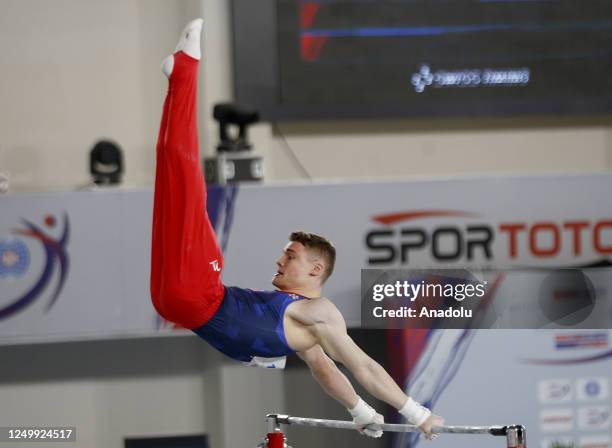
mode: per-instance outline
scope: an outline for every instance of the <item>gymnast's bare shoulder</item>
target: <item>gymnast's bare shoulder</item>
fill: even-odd
[[[304,351],[320,343],[321,337],[334,337],[334,335],[340,337],[346,333],[346,325],[343,317],[333,302],[323,297],[313,298],[314,299],[296,301],[287,307],[284,318],[285,335],[288,343],[291,348],[297,351]]]

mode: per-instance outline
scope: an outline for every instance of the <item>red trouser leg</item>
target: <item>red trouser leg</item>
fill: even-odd
[[[169,87],[163,110],[156,152],[157,162],[155,186],[152,239],[151,294],[154,307],[162,317],[189,329],[198,328],[209,320],[218,308],[223,298],[224,289],[220,278],[223,260],[214,232],[206,211],[206,188],[199,158],[197,123],[197,75],[199,61],[181,52],[174,54],[174,66],[169,81]]]

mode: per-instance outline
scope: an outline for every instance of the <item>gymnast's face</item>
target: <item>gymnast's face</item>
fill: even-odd
[[[311,288],[317,285],[320,277],[320,273],[322,269],[321,263],[305,246],[298,242],[294,241],[287,244],[284,249],[283,253],[276,261],[277,267],[277,271],[272,280],[272,284],[280,290],[293,290],[299,288]]]

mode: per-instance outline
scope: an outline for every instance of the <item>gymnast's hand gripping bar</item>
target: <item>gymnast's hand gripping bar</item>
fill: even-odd
[[[267,429],[268,435],[264,446],[268,448],[283,448],[285,445],[285,439],[280,427],[281,424],[313,427],[343,429],[356,429],[356,425],[350,421],[331,420],[310,418],[296,417],[278,414],[268,414],[266,417]],[[505,436],[507,441],[507,448],[526,448],[526,434],[525,427],[521,425],[509,425],[505,426],[440,426],[432,428],[432,433],[437,434],[445,433],[460,434],[489,434],[495,436]],[[374,424],[368,425],[368,428],[375,429],[379,429],[386,432],[420,432],[419,428],[414,425],[404,424]]]

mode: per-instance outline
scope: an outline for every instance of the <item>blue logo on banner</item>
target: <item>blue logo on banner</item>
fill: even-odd
[[[20,240],[0,240],[0,278],[9,276],[18,277],[22,276],[28,269],[30,261],[30,255],[27,246]]]
[[[601,388],[600,384],[596,381],[590,381],[586,383],[585,388],[586,395],[590,397],[596,397],[600,394]]]
[[[45,261],[42,273],[29,290],[20,296],[8,301],[8,305],[0,305],[0,320],[10,317],[23,310],[36,301],[47,287],[55,271],[56,264],[59,264],[59,279],[57,285],[52,294],[46,309],[47,312],[56,302],[63,288],[69,269],[69,260],[66,248],[68,243],[70,226],[67,214],[64,214],[64,223],[61,236],[58,240],[46,233],[42,228],[27,220],[22,218],[23,227],[15,229],[13,233],[36,241],[40,243],[45,254]],[[29,252],[26,245],[18,239],[17,242],[8,243],[4,240],[0,246],[0,277],[8,275],[21,275],[26,272],[29,265]],[[51,228],[55,227],[56,221],[55,216],[47,215],[44,220],[45,226]]]

